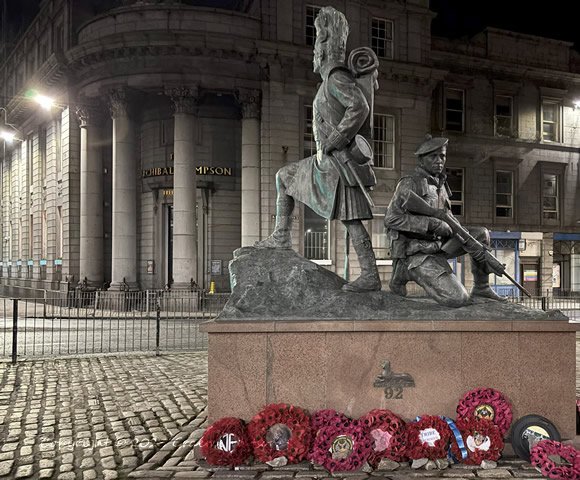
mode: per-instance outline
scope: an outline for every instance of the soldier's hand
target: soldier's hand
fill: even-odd
[[[451,237],[453,234],[453,232],[447,223],[435,218],[429,218],[429,231],[433,233],[434,236],[439,237]]]

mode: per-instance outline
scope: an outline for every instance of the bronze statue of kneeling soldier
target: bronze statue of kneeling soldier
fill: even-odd
[[[489,274],[504,275],[525,293],[529,295],[505,270],[505,266],[490,253],[490,233],[485,227],[472,227],[466,230],[453,216],[449,199],[451,192],[446,182],[445,167],[448,138],[432,138],[429,134],[414,154],[418,157],[418,165],[412,174],[401,178],[386,213],[385,222],[393,260],[393,271],[389,286],[392,292],[406,297],[406,283],[413,281],[420,285],[430,297],[445,306],[459,307],[471,304],[475,297],[499,301],[506,300],[494,292],[489,283]],[[474,286],[470,294],[454,274],[447,260],[470,253]]]

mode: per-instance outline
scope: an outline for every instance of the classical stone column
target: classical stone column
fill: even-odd
[[[99,145],[100,141],[99,113],[96,109],[84,106],[76,108],[80,129],[80,249],[79,284],[89,287],[100,287],[104,281],[103,250],[103,172],[102,157]]]
[[[260,239],[260,129],[260,90],[254,90],[244,89],[239,91],[237,96],[242,108],[242,162],[241,185],[241,246],[250,246]]]
[[[186,289],[191,287],[192,280],[197,282],[198,259],[197,254],[196,197],[195,146],[194,136],[197,102],[197,88],[180,87],[168,89],[166,93],[170,96],[174,105],[174,178],[173,213],[173,289]]]
[[[137,277],[137,206],[136,177],[138,173],[138,168],[136,150],[136,126],[130,116],[129,103],[126,89],[116,89],[111,91],[109,97],[111,114],[113,121],[112,191],[112,251],[111,290],[138,290]]]

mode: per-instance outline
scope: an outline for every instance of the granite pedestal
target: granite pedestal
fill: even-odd
[[[352,320],[233,321],[224,319],[203,324],[203,328],[209,335],[208,409],[211,422],[228,415],[248,420],[266,404],[280,401],[313,410],[332,408],[356,418],[374,408],[387,408],[407,419],[423,414],[439,414],[455,418],[455,409],[464,392],[477,387],[491,387],[502,391],[513,404],[514,420],[528,414],[539,414],[553,421],[565,440],[575,436],[575,334],[580,325],[563,320],[403,320]],[[387,399],[384,389],[372,385],[388,359],[393,372],[409,374],[416,386],[402,389],[402,398]]]

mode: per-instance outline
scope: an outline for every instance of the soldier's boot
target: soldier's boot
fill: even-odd
[[[357,232],[357,236],[352,236],[352,242],[358,257],[361,273],[357,279],[350,283],[343,285],[342,289],[346,291],[355,292],[364,292],[381,290],[381,282],[376,263],[375,255],[372,246],[369,235],[361,224],[362,230]]]
[[[275,227],[273,232],[270,236],[263,240],[255,243],[253,247],[260,248],[270,248],[291,249],[292,247],[291,233],[292,223],[292,216],[291,216],[294,206],[294,202],[293,198],[281,192],[279,192],[277,203],[277,210]]]
[[[407,293],[406,284],[408,283],[409,279],[407,272],[405,263],[399,259],[395,259],[393,262],[393,272],[391,278],[389,282],[389,287],[392,293],[401,296],[406,297]]]
[[[474,286],[470,293],[471,298],[477,297],[500,301],[507,301],[507,298],[500,296],[490,287],[489,280],[489,274],[486,269],[484,264],[482,264],[472,259],[472,270],[474,281]]]

